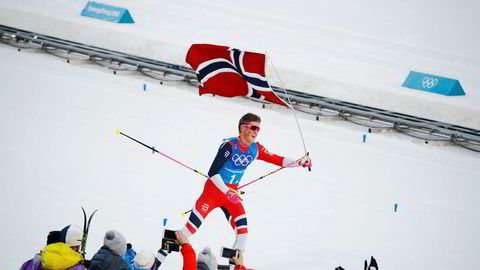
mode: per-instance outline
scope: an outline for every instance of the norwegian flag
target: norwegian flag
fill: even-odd
[[[266,55],[258,53],[244,51],[224,46],[205,44],[193,44],[187,53],[186,62],[191,65],[196,72],[197,78],[200,84],[199,89],[199,94],[214,94],[226,97],[245,96],[269,101],[283,106],[290,107],[287,103],[276,95],[272,90],[265,76]]]

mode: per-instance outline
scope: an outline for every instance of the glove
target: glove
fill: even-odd
[[[228,200],[235,204],[239,203],[239,202],[243,201],[241,197],[239,195],[237,191],[232,189],[229,189],[226,194]]]
[[[312,166],[312,162],[309,156],[305,156],[303,157],[297,161],[298,166],[301,166],[305,168],[311,168]]]

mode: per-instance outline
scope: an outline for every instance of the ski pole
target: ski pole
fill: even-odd
[[[264,178],[281,170],[287,167],[281,167],[271,172],[256,179],[237,188],[238,190],[249,185],[254,183]],[[293,165],[293,162],[292,163]]]
[[[169,159],[186,168],[208,179],[209,177],[206,175],[197,170],[190,167],[171,157],[159,151],[153,147],[146,144],[124,133],[120,131],[117,131],[116,134],[118,135],[122,135],[138,143],[151,150],[153,151],[151,152],[157,153]]]
[[[291,162],[285,166],[279,168],[254,180],[243,185],[237,188],[237,190],[241,190],[240,189],[256,182],[262,179],[279,171],[285,168],[286,168],[300,160],[301,160],[301,158],[299,159]],[[306,155],[307,157],[309,154],[309,152],[307,152]]]
[[[291,109],[293,110],[294,117],[296,121],[297,126],[299,131],[303,146],[305,153],[306,157],[307,155],[308,157],[309,153],[307,150],[305,142],[303,135],[297,116],[295,109],[293,106],[289,96],[286,90],[285,85],[280,77],[278,72],[271,58],[272,57],[268,57],[276,74],[278,79],[279,79],[282,86],[282,88],[286,96]],[[308,170],[311,171],[311,169],[312,168],[308,167]]]
[[[160,154],[165,157],[190,170],[208,179],[209,179],[209,177],[195,169],[192,168],[169,156],[159,151],[153,147],[146,144],[120,131],[117,131],[116,134],[118,135],[122,135],[126,137],[151,150],[152,150],[152,152]],[[252,181],[244,185],[240,186],[237,190],[249,185],[277,172],[285,168],[298,161],[299,160],[291,162],[284,167],[281,167]],[[191,211],[193,211],[191,209],[181,214],[185,215]],[[246,192],[242,191],[241,190],[240,194],[244,194]]]
[[[155,153],[161,154],[163,156],[173,161],[190,170],[208,179],[210,179],[210,177],[204,174],[199,171],[188,166],[165,154],[159,151],[153,147],[146,144],[124,133],[119,131],[117,131],[116,134],[125,136],[126,137],[142,145],[151,150]],[[241,194],[242,194],[246,193],[242,191]]]
[[[187,213],[188,214],[190,212],[192,212],[192,209],[189,210],[181,213],[182,218],[183,217],[185,217]]]

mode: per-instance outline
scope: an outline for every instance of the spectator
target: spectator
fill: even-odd
[[[80,247],[82,243],[83,233],[82,229],[79,226],[75,225],[69,225],[67,226],[61,230],[61,238],[62,242],[66,243],[69,247],[78,252],[80,251]]]
[[[34,258],[26,262],[21,266],[21,270],[43,270],[57,269],[80,270],[84,270],[85,268],[83,264],[84,260],[83,256],[77,251],[79,251],[83,235],[82,230],[76,225],[69,225],[60,231],[51,231],[47,237],[47,244],[40,254],[36,254]]]
[[[164,250],[159,250],[155,256],[152,252],[146,251],[142,251],[138,254],[133,250],[132,246],[129,242],[127,245],[127,251],[123,259],[128,263],[129,270],[157,270],[168,254]],[[135,254],[132,257],[131,254]]]
[[[136,270],[146,270],[155,269],[155,270],[159,267],[155,268],[154,269],[155,261],[156,257],[152,253],[144,250],[137,254],[135,258],[133,265],[133,269]]]
[[[205,247],[198,255],[197,264],[197,270],[217,270],[218,268],[217,262],[216,258],[214,254],[212,254],[211,250],[209,247]]]
[[[244,265],[243,253],[242,251],[238,251],[238,257],[234,258],[231,259],[231,267],[228,265],[218,265],[215,255],[214,256],[211,252],[211,248],[207,247],[202,250],[202,252],[198,255],[197,264],[197,270],[208,270],[231,269],[234,265],[234,270],[246,270],[245,266]]]
[[[131,243],[127,243],[127,249],[123,259],[124,259],[128,266],[128,270],[132,270],[133,268],[133,264],[134,258],[135,258],[137,254],[135,250],[133,248]]]
[[[188,239],[181,231],[177,231],[176,234],[177,241],[181,248],[180,252],[181,251],[183,258],[183,270],[196,270],[196,255],[194,250],[192,246],[189,244]]]
[[[165,258],[167,254],[162,250],[159,250],[156,256],[151,252],[147,251],[140,251],[135,258],[133,265],[133,270],[156,270],[158,269]]]
[[[40,252],[36,254],[35,254],[34,258],[31,259],[25,262],[20,268],[20,270],[41,270],[43,269],[41,264],[40,253]],[[55,243],[61,242],[61,231],[50,231],[47,237],[47,245],[49,245]]]
[[[238,252],[238,256],[233,258],[232,259],[232,260],[235,264],[235,270],[247,270],[245,266],[244,265],[244,260],[243,253],[240,249]]]
[[[95,254],[90,262],[89,270],[127,270],[129,265],[123,260],[127,247],[126,241],[123,235],[119,231],[111,230],[106,232],[104,239],[104,244],[96,254]]]
[[[38,254],[35,254],[34,258],[31,259],[23,263],[21,267],[20,266],[20,270],[41,270],[43,269],[41,265],[40,257],[40,253],[36,253]]]

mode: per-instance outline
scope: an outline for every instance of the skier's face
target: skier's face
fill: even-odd
[[[241,135],[245,143],[250,144],[254,142],[255,141],[259,131],[260,131],[260,123],[258,122],[249,122],[249,123],[242,126],[242,133]]]

